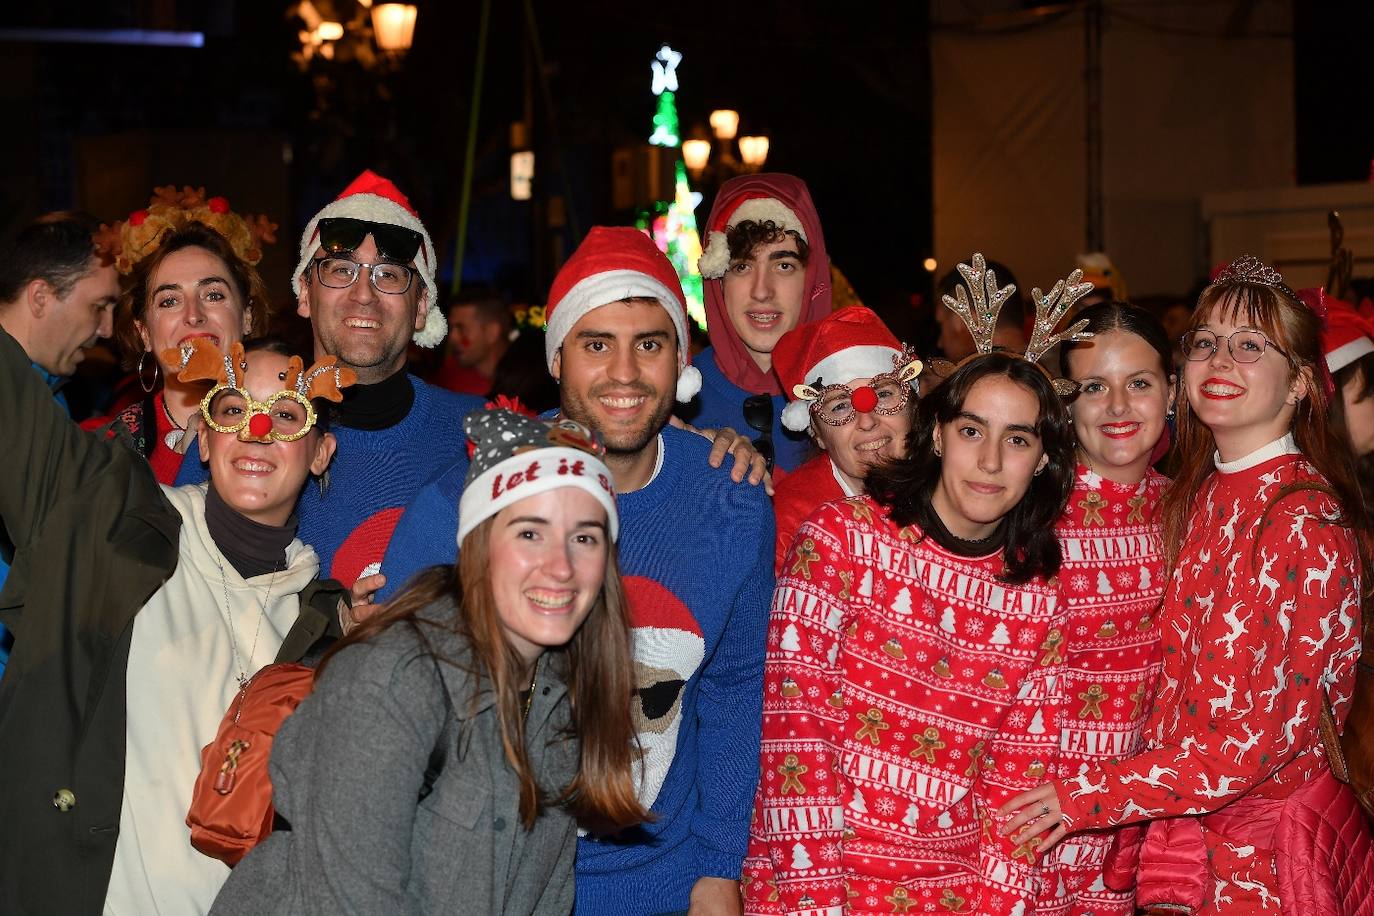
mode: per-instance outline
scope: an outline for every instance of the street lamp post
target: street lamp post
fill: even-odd
[[[739,112],[728,109],[719,109],[711,112],[709,122],[714,140],[699,136],[682,142],[682,154],[689,173],[697,184],[714,189],[726,180],[739,174],[757,172],[763,167],[769,151],[769,137],[762,135],[737,136],[740,119]],[[737,144],[739,153],[737,158],[734,151]]]

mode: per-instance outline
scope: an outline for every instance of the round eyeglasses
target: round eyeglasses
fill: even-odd
[[[239,435],[240,440],[264,442],[274,441],[289,442],[302,438],[316,422],[316,414],[310,401],[294,390],[284,390],[276,393],[264,402],[255,401],[248,392],[241,388],[217,384],[201,401],[201,413],[208,426],[216,432]]]
[[[1262,332],[1251,330],[1240,330],[1224,336],[1205,329],[1198,329],[1186,333],[1180,338],[1184,356],[1191,361],[1204,361],[1209,359],[1218,351],[1220,341],[1225,340],[1232,359],[1239,363],[1252,363],[1260,360],[1267,347],[1287,358],[1287,354],[1265,336]]]
[[[407,292],[413,280],[414,271],[405,265],[390,263],[365,264],[342,258],[327,257],[315,259],[314,263],[321,284],[329,288],[342,289],[351,287],[364,269],[368,270],[371,284],[380,293],[396,295]]]
[[[875,376],[869,384],[852,389],[845,385],[827,385],[820,390],[820,396],[810,403],[809,408],[816,418],[831,426],[842,426],[852,421],[858,413],[876,413],[886,415],[894,415],[902,411],[907,405],[911,391],[910,384],[902,382],[896,373]]]

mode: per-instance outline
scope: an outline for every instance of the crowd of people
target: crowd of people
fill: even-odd
[[[1245,256],[1218,268],[1174,338],[1101,261],[1025,296],[1002,265],[976,254],[943,281],[939,340],[904,344],[865,306],[834,307],[821,220],[804,181],[789,175],[747,175],[725,183],[712,206],[701,263],[711,346],[694,356],[685,297],[674,266],[643,231],[596,226],[558,272],[547,298],[542,337],[522,333],[501,301],[477,296],[440,308],[433,243],[419,215],[391,181],[366,171],[304,226],[292,283],[314,350],[302,355],[269,334],[275,315],[256,264],[278,228],[198,189],[158,188],[148,208],[107,226],[79,213],[48,214],[0,247],[0,418],[12,447],[0,494],[0,615],[8,648],[0,674],[0,912],[20,914],[450,913],[834,916],[843,913],[1129,916],[1142,909],[1198,913],[1356,913],[1374,876],[1374,846],[1357,797],[1332,764],[1358,685],[1372,531],[1365,458],[1374,445],[1374,320],[1319,290],[1292,290],[1272,267]],[[60,386],[100,337],[116,339],[139,388],[107,415],[72,423]],[[230,800],[251,822],[228,855],[204,842],[206,806]],[[434,385],[409,372],[408,352],[455,344]],[[284,672],[305,672],[297,696],[264,700],[253,688]],[[281,707],[271,729],[244,731],[260,705]]]

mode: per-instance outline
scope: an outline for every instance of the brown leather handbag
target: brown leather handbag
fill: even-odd
[[[1337,730],[1329,698],[1324,694],[1319,727],[1326,755],[1333,775],[1340,781],[1350,786],[1367,815],[1374,817],[1374,648],[1366,631],[1361,656],[1357,663],[1354,694],[1342,733]]]

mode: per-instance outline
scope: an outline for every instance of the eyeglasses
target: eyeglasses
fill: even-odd
[[[751,443],[755,450],[764,458],[768,471],[774,470],[775,452],[772,438],[773,422],[773,403],[770,395],[761,394],[747,397],[743,403],[743,415],[746,423],[761,435]]]
[[[901,412],[907,405],[911,391],[910,385],[902,383],[896,374],[876,375],[869,384],[852,389],[845,385],[830,385],[822,387],[820,397],[810,402],[809,409],[816,418],[829,425],[837,427],[845,425],[853,420],[857,414],[874,412],[885,415],[894,415]]]
[[[240,388],[217,384],[202,400],[200,407],[203,418],[210,428],[220,433],[239,434],[239,438],[248,441],[267,441],[290,442],[302,438],[316,422],[316,414],[310,402],[295,391],[287,389],[276,393],[264,402],[255,401],[248,392]]]
[[[319,220],[318,228],[320,247],[329,254],[337,254],[344,251],[352,252],[361,246],[367,236],[371,234],[382,257],[405,264],[414,260],[422,244],[421,234],[409,228],[346,217],[332,217]]]
[[[1204,361],[1210,359],[1218,350],[1220,341],[1225,339],[1231,359],[1239,363],[1253,363],[1261,358],[1267,347],[1287,358],[1287,354],[1265,336],[1262,332],[1251,330],[1236,331],[1229,335],[1222,336],[1208,330],[1198,329],[1186,333],[1180,338],[1184,356],[1191,361]]]
[[[407,292],[413,281],[414,271],[404,265],[391,263],[365,264],[342,258],[319,258],[314,261],[321,284],[329,288],[342,289],[351,287],[364,269],[368,269],[372,286],[380,293],[398,295]]]

